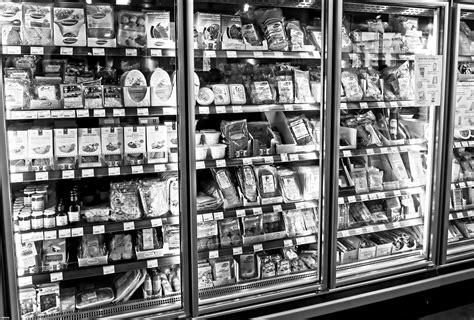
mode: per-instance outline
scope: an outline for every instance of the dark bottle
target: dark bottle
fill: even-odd
[[[68,213],[69,222],[72,223],[79,222],[80,218],[80,207],[78,197],[78,193],[77,188],[74,188],[70,193],[70,204],[69,208]]]
[[[392,109],[390,109],[389,126],[389,130],[390,136],[392,140],[396,140],[398,136],[398,109],[396,108]]]
[[[68,224],[68,216],[65,210],[62,199],[60,199],[57,205],[56,210],[56,226],[67,226]]]

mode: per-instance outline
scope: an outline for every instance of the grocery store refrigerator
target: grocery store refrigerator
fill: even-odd
[[[126,5],[98,3],[94,1],[68,3],[57,1],[36,3],[0,2],[2,36],[1,73],[0,143],[3,211],[1,233],[4,241],[9,313],[12,319],[81,319],[118,316],[125,317],[164,314],[168,317],[184,314],[181,280],[186,281],[188,274],[182,267],[190,264],[181,252],[186,250],[187,224],[182,185],[187,184],[183,169],[187,158],[186,149],[177,139],[182,129],[184,94],[181,90],[185,70],[177,68],[177,60],[183,60],[183,35],[178,23],[184,18],[184,8],[173,1],[161,1],[157,3],[134,1]]]
[[[251,1],[219,0],[215,1],[196,1],[188,14],[193,16],[193,35],[188,44],[194,48],[193,68],[188,72],[189,86],[195,85],[195,96],[191,101],[194,122],[190,134],[194,140],[195,152],[192,159],[192,173],[196,175],[191,195],[195,202],[190,211],[195,230],[196,243],[194,256],[197,262],[194,272],[199,293],[194,298],[199,304],[199,315],[258,304],[263,305],[269,301],[317,291],[323,288],[323,279],[328,242],[321,241],[327,221],[323,215],[322,185],[324,180],[325,140],[329,138],[325,130],[324,77],[324,10],[320,1]]]
[[[335,116],[336,126],[334,141],[338,141],[335,165],[335,194],[332,202],[338,204],[338,214],[333,217],[334,231],[331,263],[335,266],[330,280],[336,287],[432,267],[436,258],[438,233],[440,161],[441,157],[443,111],[445,107],[443,90],[446,76],[447,11],[449,3],[442,1],[405,1],[392,4],[382,1],[338,1],[335,42],[339,44],[337,55],[341,58],[333,65],[340,78],[335,84],[334,99],[339,102],[334,105],[339,111]]]
[[[473,51],[471,30],[474,26],[474,6],[466,4],[455,4],[453,8],[450,36],[452,40],[451,44],[449,102],[451,107],[447,112],[447,140],[445,154],[446,180],[444,184],[445,190],[443,198],[445,202],[443,207],[444,217],[442,232],[443,236],[441,247],[442,254],[440,260],[442,264],[472,258],[474,253],[473,231],[474,201],[473,197],[474,185],[471,163],[474,143],[471,132],[473,122],[471,101],[474,91],[473,78],[471,74]]]

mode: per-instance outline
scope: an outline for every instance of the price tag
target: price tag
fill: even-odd
[[[282,206],[280,205],[273,205],[273,212],[282,212],[283,210],[282,211]]]
[[[382,153],[388,153],[389,152],[388,148],[381,148],[380,151]]]
[[[364,102],[360,102],[360,108],[363,109],[368,109],[368,103]]]
[[[341,153],[343,153],[343,157],[351,157],[352,153],[352,152],[348,150],[345,150]]]
[[[44,53],[44,47],[30,47],[30,54],[33,55],[43,55]]]
[[[394,190],[394,195],[397,196],[401,196],[402,194],[400,190],[396,190],[395,192]]]
[[[371,233],[375,232],[374,227],[370,226],[368,226],[367,228],[366,226],[367,233]]]
[[[24,233],[26,234],[22,234],[21,237],[21,238],[23,242],[32,241],[33,237],[33,233]]]
[[[162,226],[162,219],[152,219],[151,222],[151,226],[153,227],[157,227]]]
[[[253,246],[254,252],[264,251],[263,250],[263,245],[261,244],[254,244]]]
[[[461,146],[466,147],[470,146],[468,145],[470,144],[466,141],[462,141],[464,142],[461,142]]]
[[[242,247],[235,247],[237,248],[233,248],[233,255],[241,255],[243,252]]]
[[[105,54],[105,49],[103,48],[92,48],[92,54],[95,56],[104,56]]]
[[[205,162],[203,161],[199,161],[197,162],[196,163],[196,169],[204,169],[205,167]]]
[[[125,115],[125,109],[113,109],[113,117],[124,117]]]
[[[216,106],[216,113],[218,114],[222,114],[226,113],[226,107],[224,106]]]
[[[154,171],[157,172],[162,172],[166,171],[166,166],[163,164],[156,164],[158,165],[154,165]]]
[[[64,110],[52,110],[51,113],[51,117],[54,118],[63,118],[64,116]]]
[[[208,50],[204,51],[205,58],[206,57],[211,58],[215,58],[216,56],[216,51],[211,50]]]
[[[368,195],[361,195],[360,198],[362,201],[365,201],[369,199]]]
[[[273,53],[275,58],[283,58],[284,56],[283,52],[275,52]]]
[[[284,110],[287,111],[292,111],[294,110],[294,106],[291,104],[285,104],[284,106]]]
[[[377,102],[378,109],[379,108],[385,108],[385,103],[383,102]]]
[[[254,51],[254,57],[257,58],[263,58],[263,52],[261,51]]]
[[[54,231],[45,231],[44,234],[44,239],[46,240],[50,240],[57,239],[57,234],[56,230],[52,230]]]
[[[283,241],[283,243],[284,247],[288,247],[293,246],[293,241],[291,239],[287,239]]]
[[[264,160],[265,163],[270,164],[274,163],[274,161],[273,157],[265,157]]]
[[[306,59],[311,58],[311,56],[309,52],[301,52],[300,55],[301,58]]]
[[[342,110],[346,110],[347,108],[347,104],[345,103],[341,103],[340,106],[341,111]]]
[[[60,50],[60,55],[73,55],[73,48],[71,47],[61,47]]]
[[[224,216],[223,212],[216,212],[212,215],[214,215],[214,220],[220,220],[224,219]]]
[[[150,260],[147,260],[147,266],[148,270],[150,268],[157,268],[158,266],[158,259],[154,259]]]
[[[47,180],[49,179],[49,175],[48,172],[38,172],[36,173],[35,174],[35,180],[38,181],[42,181]]]
[[[344,198],[340,197],[342,198],[338,198],[338,204],[344,204],[345,202]]]
[[[237,58],[237,52],[235,51],[227,51],[227,57],[230,58]]]
[[[111,266],[104,266],[103,269],[103,275],[111,274],[115,273],[115,268],[112,264]]]
[[[371,155],[375,154],[374,150],[372,149],[366,149],[366,153],[369,155]]]
[[[21,173],[15,173],[10,175],[11,182],[14,183],[23,182],[23,174]]]
[[[140,166],[132,166],[132,174],[136,174],[143,173],[143,166],[139,165]]]
[[[125,50],[125,55],[128,56],[137,56],[137,49],[132,48],[128,48],[126,49]]]
[[[19,287],[23,287],[25,286],[32,285],[32,276],[27,276],[25,277],[19,277],[18,279],[18,283]]]
[[[149,109],[147,108],[137,108],[137,115],[140,116],[148,116],[149,114]]]
[[[226,165],[226,160],[222,159],[218,160],[216,160],[216,166],[219,167],[225,167]]]
[[[242,106],[238,105],[234,106],[232,106],[232,109],[233,113],[242,113],[243,111],[243,110]]]
[[[209,258],[211,259],[220,257],[219,256],[219,251],[217,250],[212,250],[214,251],[209,251]]]
[[[354,196],[349,196],[348,198],[348,202],[352,203],[355,202],[356,202],[356,197]]]
[[[263,212],[261,207],[257,207],[252,209],[254,215],[259,215],[263,213]]]
[[[93,177],[94,175],[94,169],[83,169],[81,172],[81,177],[85,178],[88,177]]]
[[[298,161],[299,159],[299,158],[298,154],[290,154],[289,157],[290,161]]]
[[[394,222],[393,225],[394,228],[401,228],[402,226],[403,225],[399,222]]]
[[[93,116],[96,117],[105,117],[106,115],[105,109],[94,109],[93,112]]]
[[[43,232],[34,232],[32,235],[32,241],[40,241],[44,240],[44,236]]]
[[[19,46],[7,46],[6,48],[7,54],[21,54],[21,47]]]
[[[50,118],[51,116],[51,111],[49,110],[38,110],[37,115],[38,118],[41,119]]]
[[[162,111],[163,109],[163,114],[168,115],[176,115],[177,113],[177,109],[171,108],[163,108]]]
[[[295,202],[295,206],[297,209],[301,209],[306,208],[306,203],[304,202],[297,202],[296,204]]]
[[[240,210],[236,210],[236,216],[239,217],[244,217],[246,216],[246,212],[245,209],[238,209]]]
[[[62,172],[62,179],[74,179],[75,177],[75,171],[73,170],[65,170],[63,171]]]
[[[81,227],[77,228],[72,228],[71,231],[72,237],[77,237],[82,236],[84,235],[83,228]]]
[[[105,232],[105,226],[103,225],[99,225],[97,226],[93,226],[93,234],[104,234]]]
[[[162,54],[162,50],[160,49],[151,49],[150,52],[150,56],[155,57],[160,57],[164,54]]]
[[[55,272],[50,274],[50,278],[51,282],[53,282],[62,281],[63,279],[63,273],[61,272]]]
[[[199,114],[209,114],[210,112],[210,111],[209,107],[200,107],[198,108]]]
[[[296,243],[297,245],[301,245],[306,243],[306,239],[303,237],[299,237],[301,238],[296,238]]]
[[[395,102],[391,102],[389,103],[391,108],[398,108],[398,104]]]
[[[120,175],[120,171],[121,172],[119,167],[112,167],[108,168],[108,175],[111,176]]]
[[[377,199],[377,194],[369,194],[368,197],[369,195],[369,199],[374,200],[372,199]]]
[[[133,230],[135,229],[135,225],[133,221],[131,222],[124,222],[123,225],[123,229],[124,231]]]
[[[77,111],[76,109],[76,117],[79,118],[89,117],[89,110],[81,109],[83,110],[78,109]]]
[[[214,218],[212,213],[206,213],[208,214],[203,214],[203,221],[207,222],[208,221],[212,221]]]
[[[202,223],[203,221],[203,216],[198,214],[197,217],[196,221],[198,222],[196,223]]]
[[[253,162],[251,158],[243,158],[242,160],[244,165],[252,165]]]
[[[60,229],[58,233],[59,233],[59,238],[67,238],[71,237],[71,229]]]

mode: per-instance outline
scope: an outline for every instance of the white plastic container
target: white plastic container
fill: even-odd
[[[206,159],[208,150],[208,146],[202,145],[197,145],[196,148],[196,159],[197,161],[201,161]]]
[[[221,136],[221,132],[213,130],[203,130],[200,132],[204,135],[205,139],[205,143],[211,146],[217,145],[219,142],[219,137]]]
[[[212,159],[221,159],[225,157],[226,145],[224,144],[215,144],[217,145],[212,145],[210,146]]]

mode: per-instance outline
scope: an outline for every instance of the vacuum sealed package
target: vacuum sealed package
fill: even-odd
[[[114,300],[114,292],[111,287],[92,284],[81,284],[78,289],[76,297],[76,308],[79,310],[86,308],[96,307],[108,304]]]
[[[294,202],[303,200],[301,189],[298,177],[296,171],[290,168],[286,167],[278,167],[278,176],[280,188],[285,202]]]
[[[2,17],[2,21],[0,21],[0,44],[4,45],[21,45],[23,41],[22,26],[22,3],[5,2],[0,4],[0,14]]]
[[[239,256],[239,279],[242,280],[247,280],[255,278],[257,275],[257,258],[255,254],[243,254]]]
[[[256,236],[263,235],[263,219],[262,215],[257,215],[255,216],[247,216],[242,218],[243,229],[243,233],[244,237],[251,237]]]
[[[242,237],[239,220],[238,218],[228,218],[223,220],[218,221],[220,240],[221,245],[223,248],[226,247],[237,246],[242,245]]]
[[[306,229],[304,221],[304,217],[301,211],[299,210],[291,210],[287,211],[284,211],[282,215],[285,223],[286,232],[288,237],[294,237],[307,234],[306,233]]]
[[[96,5],[89,4],[86,5],[87,25],[87,45],[91,47],[101,46],[102,47],[116,47],[115,27],[113,6],[108,4]]]
[[[250,85],[250,92],[251,100],[253,104],[271,104],[276,102],[276,93],[272,89],[269,82],[267,81],[253,81]]]
[[[122,89],[120,86],[110,85],[104,85],[103,88],[103,103],[104,107],[109,108],[123,108],[123,100]]]
[[[118,302],[125,301],[129,300],[133,293],[141,286],[145,279],[147,273],[145,269],[139,269],[137,270],[132,270],[117,276],[114,281],[115,293],[115,297],[113,302]]]
[[[218,185],[220,190],[222,193],[224,200],[224,205],[226,208],[230,208],[241,207],[242,203],[239,193],[238,193],[234,179],[230,172],[227,168],[218,168],[216,169],[212,169],[213,176]]]
[[[280,232],[285,230],[283,219],[280,214],[279,212],[273,212],[271,213],[267,213],[263,214],[263,229],[265,234],[275,233]],[[281,238],[279,237],[275,237],[272,239]]]
[[[133,255],[133,251],[132,236],[131,234],[114,234],[109,243],[109,260],[114,261],[126,260],[131,259]]]
[[[299,21],[297,20],[289,20],[286,24],[286,32],[289,39],[289,46],[291,51],[300,51],[303,49],[305,36],[302,29]]]
[[[311,233],[311,234],[315,234],[317,233],[319,228],[318,225],[318,220],[317,216],[318,212],[318,208],[307,208],[301,210],[304,219],[305,225],[305,229]]]
[[[276,168],[272,166],[265,165],[255,167],[255,173],[257,176],[259,194],[261,198],[272,198],[280,196],[280,192],[278,182],[278,174]]]
[[[198,244],[197,242],[198,251],[212,250],[216,250],[219,246],[218,233],[218,225],[216,220],[212,220],[210,221],[202,222],[197,224],[197,232]]]
[[[88,234],[84,235],[80,244],[79,251],[79,258],[94,258],[106,255],[106,250],[105,246],[104,237],[102,234],[98,235],[93,235]]]
[[[248,201],[253,202],[257,201],[257,180],[254,172],[252,166],[241,166],[243,167],[238,167],[237,172],[237,176],[240,187],[244,196]]]
[[[110,185],[110,202],[112,213],[111,218],[115,221],[119,221],[136,220],[141,218],[141,214],[139,206],[138,191],[138,187],[136,183],[129,181],[130,182],[125,181],[123,182],[112,182]]]
[[[371,202],[366,202],[367,207],[371,214],[375,223],[388,223],[389,221],[388,217],[387,217],[385,209],[382,201],[373,201]]]
[[[310,86],[310,82],[309,71],[303,71],[295,69],[294,71],[295,91],[295,103],[314,103],[315,100],[312,94]]]
[[[255,15],[259,24],[264,32],[265,37],[267,41],[269,50],[278,51],[288,51],[288,42],[285,31],[283,14],[281,8],[273,8],[271,9],[259,9],[255,11]]]
[[[60,311],[61,306],[60,305],[59,292],[60,294],[59,283],[50,283],[48,284],[39,284],[37,287],[37,306],[39,307],[38,312],[43,315],[48,314],[52,314]]]
[[[117,42],[119,46],[132,47],[137,47],[142,48],[146,45],[147,39],[146,40],[145,19],[145,13],[136,11],[131,11],[121,10],[118,14],[118,24]]]
[[[278,99],[278,103],[294,103],[294,91],[293,80],[291,76],[278,76],[277,79]]]
[[[147,217],[158,217],[166,214],[169,212],[168,191],[168,186],[166,181],[162,181],[155,179],[151,180],[146,180],[142,181],[138,187],[139,192],[141,201],[144,211],[144,215]]]
[[[83,96],[82,87],[81,85],[73,84],[61,84],[60,86],[61,94],[61,98],[63,101],[64,105],[64,109],[79,109],[84,107],[83,102]]]
[[[348,101],[358,101],[362,100],[363,96],[363,91],[359,83],[359,79],[357,74],[355,70],[352,69],[341,72],[341,81],[344,89],[345,95],[345,99]]]
[[[309,126],[309,122],[305,116],[306,115],[301,115],[296,117],[288,119],[287,123],[291,133],[296,142],[297,145],[308,145],[314,143],[312,128]]]
[[[261,273],[262,279],[267,278],[274,277],[276,274],[276,266],[274,262],[272,260],[270,256],[266,256],[266,255],[261,257]]]
[[[247,126],[247,120],[243,120],[231,121],[222,121],[220,125],[221,132],[222,132],[229,146],[229,157],[232,158],[247,156],[249,156],[248,151],[249,134]]]
[[[37,313],[37,308],[38,306],[36,302],[36,289],[33,287],[29,287],[25,288],[19,289],[19,296],[20,312],[20,316],[23,318],[27,318]]]
[[[382,72],[384,83],[384,99],[389,101],[400,100],[414,100],[413,80],[411,74],[409,61],[406,61],[397,67],[386,67]]]

